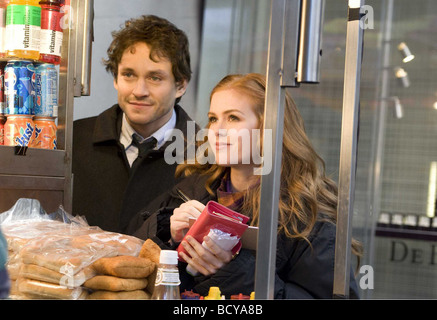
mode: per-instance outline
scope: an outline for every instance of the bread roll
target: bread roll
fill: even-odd
[[[64,257],[57,255],[44,255],[39,253],[35,253],[23,250],[20,255],[23,263],[26,264],[31,264],[38,265],[45,268],[52,270],[59,273],[68,274],[75,274],[84,268],[87,264],[87,257],[72,256],[68,257]],[[68,272],[63,269],[68,268],[71,270]]]
[[[154,270],[156,265],[151,259],[129,256],[117,256],[115,257],[107,257],[101,258],[96,261],[92,265],[97,274],[109,275],[122,278],[128,278],[132,279],[145,278],[149,276]]]
[[[144,243],[139,254],[139,257],[147,258],[154,262],[157,266],[159,263],[161,249],[153,240],[149,239],[147,239]],[[154,289],[155,281],[156,280],[157,268],[155,268],[155,270],[149,275],[148,280],[148,284],[146,290],[151,293],[153,293]]]
[[[83,293],[84,289],[80,287],[70,289],[65,286],[62,286],[45,282],[23,278],[17,280],[18,291],[23,294],[28,295],[35,297],[50,299],[79,299]]]
[[[32,264],[22,264],[20,272],[20,276],[30,279],[42,281],[55,284],[65,285],[69,287],[78,287],[82,285],[85,281],[95,276],[95,272],[93,268],[89,267],[86,267],[77,273],[73,275],[66,275],[52,270],[47,268]]]
[[[96,291],[88,295],[87,299],[101,300],[105,299],[106,300],[149,300],[151,296],[151,295],[146,292],[142,290],[137,290],[133,291],[114,292],[108,291]]]
[[[117,251],[117,255],[127,255],[136,256],[138,255],[143,244],[143,240],[135,237],[123,234],[111,232],[103,231],[98,232],[91,232],[88,234],[79,236],[72,239],[72,246],[77,248],[81,248],[90,244],[91,243],[95,244],[99,243],[106,247],[111,247]]]
[[[85,287],[94,290],[117,291],[131,291],[144,289],[147,285],[148,282],[146,278],[136,279],[129,279],[116,277],[112,276],[102,275],[98,275],[86,281],[83,285]]]
[[[153,240],[149,239],[147,239],[142,246],[139,255],[139,257],[145,258],[149,259],[157,264],[159,264],[160,255],[161,249]]]

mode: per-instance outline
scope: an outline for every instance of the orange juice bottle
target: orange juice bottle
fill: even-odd
[[[40,44],[41,18],[41,8],[39,4],[39,0],[10,0],[10,1],[7,7],[6,22],[6,53],[8,57],[11,57],[25,59],[38,60],[39,56]]]

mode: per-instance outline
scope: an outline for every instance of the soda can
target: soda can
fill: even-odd
[[[4,86],[4,65],[0,63],[0,115],[4,114],[5,112],[5,105]]]
[[[30,147],[32,146],[35,134],[35,127],[34,123],[32,119],[32,115],[13,115],[8,116],[6,122],[4,126],[4,145],[9,146],[13,146]]]
[[[35,82],[35,72],[33,64],[31,61],[21,60],[13,60],[8,62],[4,70],[5,96],[5,115],[31,115],[33,112],[35,96],[35,92],[34,88]]]
[[[55,150],[53,149],[57,149],[57,127],[55,123],[55,118],[51,117],[36,117],[36,115],[34,119],[35,129],[35,138],[32,147],[37,148]]]
[[[4,145],[4,131],[5,117],[1,116],[0,117],[0,145]]]
[[[58,99],[58,73],[56,67],[52,64],[42,64],[35,66],[35,95],[34,115],[36,116],[57,117]]]

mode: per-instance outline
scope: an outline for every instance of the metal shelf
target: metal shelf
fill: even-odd
[[[72,174],[71,170],[73,122],[73,110],[74,98],[90,92],[83,87],[89,88],[89,67],[92,37],[93,0],[78,1],[70,0],[66,2],[71,6],[69,13],[75,13],[67,19],[68,25],[64,30],[61,57],[61,63],[59,67],[59,93],[57,127],[57,142],[58,150],[49,150],[28,148],[23,155],[18,155],[15,147],[7,146],[0,146],[0,213],[10,209],[19,198],[30,198],[39,200],[43,208],[51,212],[62,205],[66,211],[72,213]],[[6,62],[15,58],[1,58],[0,62]]]
[[[48,150],[28,148],[25,155],[15,155],[15,147],[5,146],[0,146],[0,175],[15,175],[38,176],[46,176],[65,177],[65,171],[64,167],[65,163],[65,151],[61,150]]]
[[[425,229],[421,229],[411,228],[412,229],[405,228],[401,228],[387,227],[377,226],[375,233],[375,235],[380,237],[401,238],[417,240],[431,241],[433,242],[437,241],[437,231],[430,228]]]

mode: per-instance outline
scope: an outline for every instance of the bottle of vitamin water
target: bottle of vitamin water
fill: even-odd
[[[39,0],[10,0],[10,1],[7,7],[6,22],[6,53],[8,57],[12,57],[26,59],[39,60],[41,20],[41,8],[39,5]]]
[[[63,37],[63,31],[60,24],[62,16],[61,9],[61,0],[44,0],[39,2],[41,9],[41,33],[40,54],[39,61],[45,62],[57,65],[60,64],[61,58],[61,48]]]
[[[6,17],[6,11],[9,0],[0,0],[0,58],[2,58],[6,56],[5,47],[6,41],[5,37]]]

